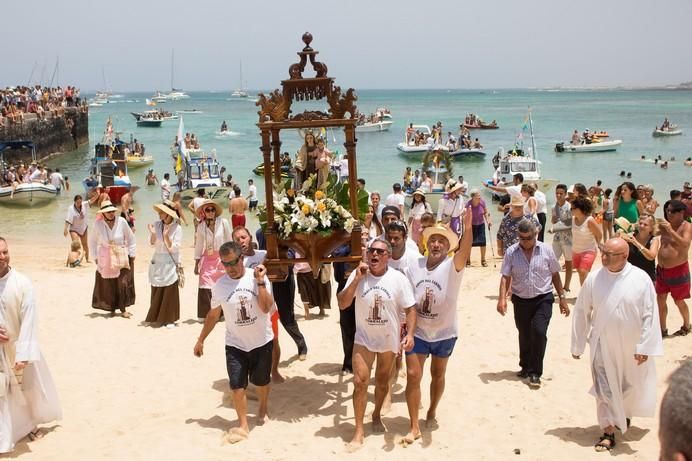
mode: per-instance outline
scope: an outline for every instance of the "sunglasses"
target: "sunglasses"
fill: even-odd
[[[373,254],[381,256],[389,254],[387,249],[379,248],[368,248],[367,251],[369,254]]]
[[[388,224],[388,229],[395,229],[406,232],[407,231],[407,227],[406,223],[400,220],[398,220],[392,222]]]
[[[222,258],[221,261],[222,265],[225,267],[233,267],[237,265],[241,259],[242,258],[242,254],[241,256],[237,256],[239,257],[234,260],[230,261],[224,261]]]
[[[216,209],[214,208],[206,208],[205,207],[204,212],[208,213],[209,212],[216,212]]]

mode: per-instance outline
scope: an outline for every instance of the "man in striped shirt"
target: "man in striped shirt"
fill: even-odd
[[[547,329],[551,318],[554,299],[552,291],[554,286],[559,296],[560,312],[568,317],[569,311],[560,277],[560,266],[551,247],[536,239],[538,231],[535,222],[523,218],[518,225],[519,242],[512,245],[506,251],[501,270],[502,275],[497,306],[498,312],[504,316],[507,311],[507,294],[511,291],[516,328],[518,329],[521,371],[516,374],[521,378],[529,378],[529,386],[537,388],[541,385],[540,378],[543,372],[543,362],[547,341]]]

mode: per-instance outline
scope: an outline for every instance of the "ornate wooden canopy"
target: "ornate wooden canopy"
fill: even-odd
[[[260,93],[256,105],[260,107],[258,126],[261,132],[262,144],[260,148],[263,154],[267,221],[265,233],[267,248],[266,263],[271,280],[284,280],[287,275],[286,266],[297,261],[308,261],[316,277],[323,262],[345,261],[358,262],[361,258],[361,230],[358,224],[350,234],[336,228],[329,236],[314,234],[293,235],[292,239],[281,239],[274,223],[273,184],[281,182],[281,149],[280,130],[285,129],[298,129],[343,127],[345,136],[344,146],[348,155],[348,178],[357,178],[356,167],[356,94],[351,87],[344,94],[339,86],[334,85],[334,78],[327,76],[327,65],[317,60],[318,52],[311,47],[312,35],[307,31],[302,37],[305,47],[297,53],[300,59],[288,68],[289,78],[281,81],[282,90],[276,89],[266,96]],[[320,110],[305,111],[292,115],[292,104],[297,101],[309,101],[326,99],[329,108],[327,113]],[[350,212],[357,219],[358,213],[356,181],[349,181]],[[350,241],[351,256],[339,258],[328,257],[330,253],[339,246]],[[301,253],[305,257],[297,260],[286,258],[286,251],[290,247]],[[315,77],[303,76],[309,62],[315,72]]]

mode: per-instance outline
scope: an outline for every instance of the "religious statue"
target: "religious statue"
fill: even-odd
[[[315,136],[311,129],[304,134],[304,142],[297,154],[297,157],[295,162],[296,176],[296,188],[302,187],[303,182],[308,179],[311,174],[317,173],[316,161],[317,155],[317,145]]]

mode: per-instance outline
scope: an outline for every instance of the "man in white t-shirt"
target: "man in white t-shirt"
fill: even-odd
[[[226,436],[227,441],[233,443],[246,439],[249,433],[246,392],[248,381],[255,385],[259,405],[257,425],[261,425],[268,420],[268,401],[272,355],[272,342],[273,336],[270,319],[270,313],[274,302],[269,281],[266,275],[266,269],[261,263],[252,270],[245,268],[241,246],[234,242],[227,242],[220,246],[219,256],[226,273],[216,283],[212,289],[211,309],[206,317],[202,331],[194,347],[194,356],[202,357],[204,341],[217,323],[223,310],[226,327],[225,341],[226,363],[230,386],[239,423],[239,427],[231,429]]]
[[[431,400],[426,419],[426,425],[430,427],[436,423],[436,410],[444,391],[446,368],[458,336],[457,303],[464,269],[471,250],[472,232],[465,232],[460,243],[457,235],[445,226],[433,226],[424,230],[423,235],[427,242],[428,257],[421,257],[408,265],[408,278],[413,287],[417,306],[417,321],[414,348],[406,354],[407,372],[406,396],[411,424],[410,431],[401,441],[405,444],[411,444],[421,436],[418,420],[418,415],[421,397],[420,383],[427,356],[432,355],[430,392]],[[472,223],[472,213],[466,212],[463,217],[463,227],[470,230]],[[454,251],[454,256],[448,256],[449,251]]]
[[[513,186],[496,186],[484,183],[485,187],[490,189],[501,194],[508,194],[512,197],[522,197],[521,191],[521,187],[524,179],[522,173],[518,173],[513,176]]]
[[[376,361],[375,382],[375,405],[372,415],[373,432],[384,432],[384,427],[381,421],[381,410],[389,384],[390,373],[396,356],[401,350],[410,351],[413,346],[413,333],[416,324],[415,301],[411,287],[404,275],[397,271],[387,268],[392,246],[384,240],[374,239],[367,249],[367,263],[362,263],[351,274],[344,289],[338,293],[337,298],[340,309],[347,309],[355,297],[355,306],[356,328],[353,353],[354,391],[353,398],[355,418],[355,432],[348,450],[354,450],[362,446],[364,439],[363,421],[367,402],[367,390],[373,363]],[[406,313],[407,335],[401,340],[401,324],[400,313],[403,309]]]
[[[393,193],[386,197],[384,205],[387,206],[394,206],[399,208],[400,212],[400,216],[404,216],[404,212],[405,196],[402,190],[401,183],[396,183],[392,185]]]
[[[258,203],[257,187],[254,184],[253,179],[248,179],[248,194],[247,198],[249,206],[249,211],[256,211]]]
[[[55,168],[57,169],[52,173],[51,174],[49,178],[50,183],[56,188],[59,195],[61,193],[61,189],[65,187],[65,182],[59,168]]]
[[[171,192],[171,188],[169,180],[170,178],[170,174],[165,172],[164,177],[164,178],[160,183],[162,201],[169,200],[170,198]]]

